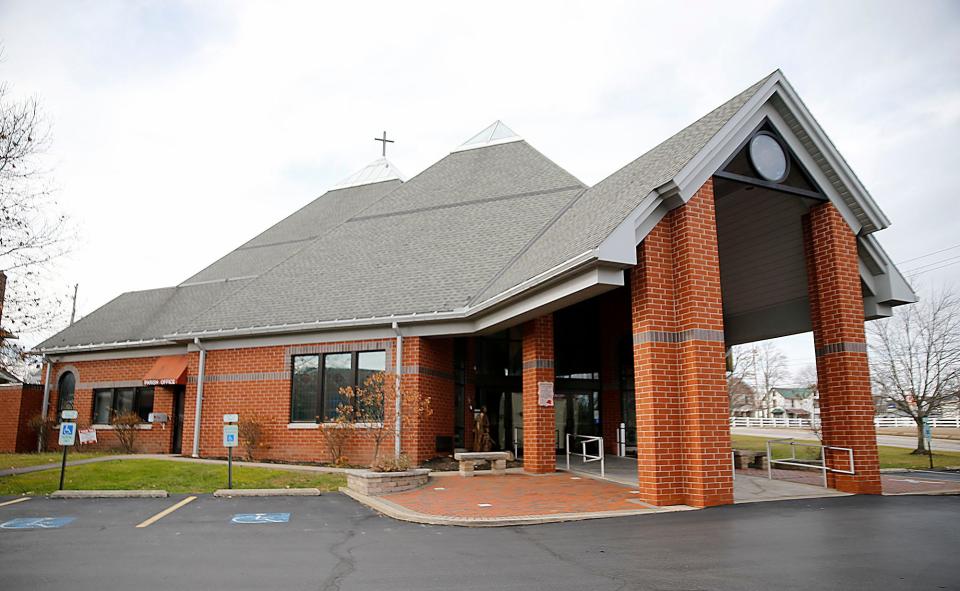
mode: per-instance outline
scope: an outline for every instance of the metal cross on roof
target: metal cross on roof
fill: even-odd
[[[385,157],[386,153],[386,149],[387,143],[394,143],[394,140],[388,140],[387,138],[386,131],[384,131],[382,139],[380,138],[374,138],[375,141],[382,142],[382,156]]]

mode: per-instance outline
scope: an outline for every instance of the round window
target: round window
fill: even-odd
[[[749,154],[752,165],[758,174],[764,179],[771,182],[781,182],[786,178],[788,171],[788,163],[787,156],[779,141],[769,134],[761,132],[754,136],[749,142]]]

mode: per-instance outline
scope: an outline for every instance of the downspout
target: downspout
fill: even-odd
[[[42,405],[42,411],[41,416],[45,421],[48,413],[49,407],[50,384],[51,378],[51,366],[52,364],[49,358],[45,355],[43,359],[46,365],[46,373],[44,383],[44,391]],[[38,435],[38,452],[42,452],[43,444],[44,430],[42,427]]]
[[[192,457],[199,458],[200,431],[201,427],[201,415],[204,383],[206,355],[207,351],[201,343],[199,338],[195,337],[194,343],[200,351],[195,408],[194,430],[192,452]]]
[[[401,397],[401,379],[402,365],[403,339],[398,322],[394,321],[392,327],[396,335],[395,360],[395,424],[394,428],[395,432],[395,454],[397,458],[401,455],[402,404]]]

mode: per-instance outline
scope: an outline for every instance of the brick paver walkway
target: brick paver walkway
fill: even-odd
[[[640,502],[630,487],[564,473],[537,476],[510,474],[503,476],[480,475],[470,478],[455,476],[433,477],[425,488],[385,495],[381,498],[413,511],[430,515],[470,518],[548,515],[653,509],[650,505]]]

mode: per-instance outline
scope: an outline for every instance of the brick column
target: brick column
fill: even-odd
[[[436,456],[436,436],[453,436],[454,386],[453,377],[453,340],[448,338],[405,337],[403,343],[403,351],[401,385],[403,398],[402,405],[404,420],[401,445],[403,450],[416,465]],[[421,414],[421,401],[429,399],[429,417]]]
[[[554,407],[539,406],[538,401],[539,384],[545,382],[554,383],[554,370],[553,317],[549,314],[527,322],[523,327],[523,374],[522,378],[523,400],[523,430],[524,470],[533,473],[547,473],[554,472],[556,468],[556,451]]]
[[[804,218],[804,232],[811,320],[813,327],[821,414],[823,444],[853,448],[856,475],[829,474],[828,483],[839,490],[852,493],[877,494],[882,493],[874,421],[874,407],[871,393],[856,237],[833,205],[826,203],[812,208]],[[827,456],[828,466],[840,469],[850,469],[846,452],[833,452]]]
[[[638,263],[631,275],[632,319],[637,417],[639,491],[646,502],[657,505],[686,504],[699,507],[733,503],[733,491],[730,456],[729,410],[725,376],[722,307],[712,179],[707,182],[687,204],[673,211],[656,226],[637,248]]]

